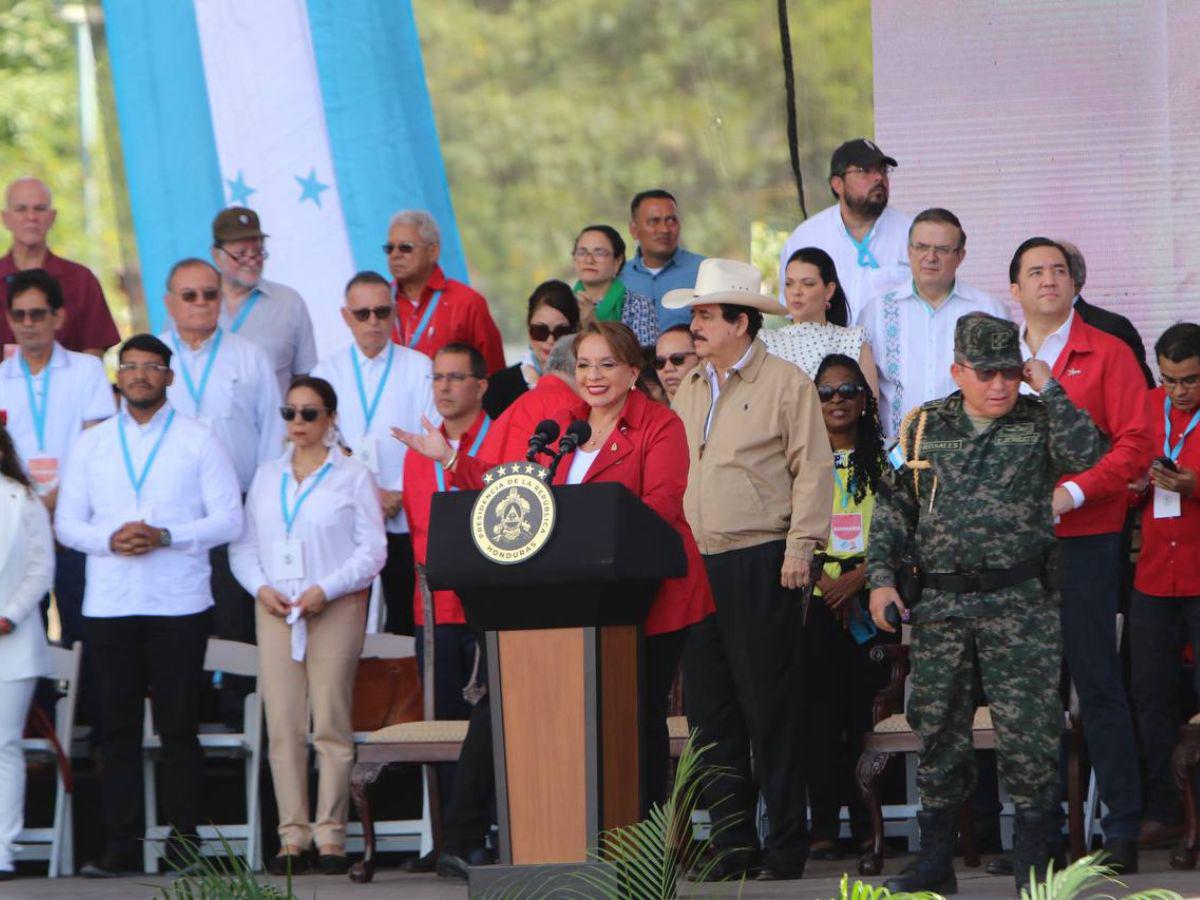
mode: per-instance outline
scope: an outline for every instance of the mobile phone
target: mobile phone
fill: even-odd
[[[1167,470],[1175,473],[1179,473],[1179,467],[1173,460],[1166,456],[1160,456],[1153,461],[1161,467]]]

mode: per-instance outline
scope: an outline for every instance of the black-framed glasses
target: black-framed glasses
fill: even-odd
[[[268,251],[263,247],[256,249],[249,249],[236,254],[230,251],[223,246],[218,246],[218,249],[239,264],[243,264],[254,261],[263,261],[268,258]]]
[[[389,242],[382,245],[382,249],[385,254],[389,256],[394,252],[404,255],[411,254],[418,246],[429,246],[430,242],[422,242],[418,243],[410,242],[399,242],[395,243]]]
[[[848,165],[844,170],[844,175],[862,174],[867,175],[878,174],[886,178],[892,173],[892,167],[884,163],[881,163],[876,165],[866,166]]]
[[[965,368],[971,370],[980,383],[990,383],[998,377],[1009,383],[1021,381],[1023,376],[1023,371],[1021,367],[996,367],[978,368],[965,364],[960,364]]]
[[[430,376],[433,383],[438,384],[444,381],[453,384],[460,384],[469,379],[474,379],[478,377],[470,373],[453,372],[451,373],[435,373]]]
[[[568,323],[551,328],[550,326],[540,323],[535,323],[528,326],[528,333],[531,340],[538,342],[545,341],[551,337],[556,340],[576,332],[576,327]]]
[[[1160,377],[1161,384],[1166,388],[1176,387],[1193,388],[1200,384],[1200,374],[1193,374],[1178,378],[1162,375]]]
[[[350,314],[359,322],[364,323],[368,321],[373,313],[377,320],[383,321],[390,317],[393,310],[393,306],[377,306],[375,307],[356,309],[349,309]]]
[[[180,299],[189,304],[197,302],[201,300],[205,302],[217,302],[220,298],[220,292],[218,288],[205,288],[200,290],[190,289],[185,289],[174,292]]]
[[[307,406],[298,408],[290,405],[285,405],[280,407],[280,414],[284,421],[289,422],[293,422],[298,414],[304,422],[312,423],[317,420],[321,413],[327,411],[321,408]]]
[[[822,385],[817,386],[818,397],[822,403],[830,402],[836,395],[847,401],[853,400],[864,392],[863,386],[856,383],[846,382],[836,386]]]
[[[160,374],[164,374],[170,371],[170,366],[161,364],[146,362],[141,363],[127,362],[123,362],[117,365],[118,371],[126,373],[147,372],[152,372]]]
[[[695,351],[686,351],[684,352],[671,353],[666,356],[656,356],[654,360],[654,368],[659,371],[664,370],[668,362],[673,366],[678,367],[682,366],[689,357],[696,355]]]
[[[52,311],[47,307],[30,309],[13,309],[9,310],[9,314],[15,323],[24,323],[27,319],[32,323],[36,324],[45,321]]]

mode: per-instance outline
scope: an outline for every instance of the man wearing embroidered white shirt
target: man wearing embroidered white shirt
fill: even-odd
[[[949,395],[958,389],[949,370],[954,362],[954,336],[957,320],[969,312],[981,312],[1003,319],[1011,318],[1005,304],[956,277],[965,255],[966,234],[958,218],[948,210],[931,207],[916,216],[909,231],[907,253],[912,275],[908,282],[870,300],[858,313],[855,323],[864,328],[876,360],[879,374],[881,424],[886,437],[895,438],[905,412],[926,402]]]
[[[318,361],[311,320],[303,298],[291,287],[264,279],[262,273],[268,253],[257,213],[245,207],[230,207],[219,212],[213,223],[212,259],[221,275],[222,302],[220,323],[224,328],[256,343],[267,356],[276,375],[280,396],[285,395],[292,377],[308,373]]]
[[[203,761],[197,738],[199,691],[212,605],[209,550],[238,536],[242,526],[241,494],[232,463],[211,431],[172,407],[165,395],[172,378],[170,349],[152,334],[131,337],[119,351],[117,385],[125,401],[117,415],[82,434],[66,464],[57,507],[57,531],[61,542],[87,554],[87,583],[83,606],[86,643],[94,659],[101,718],[99,745],[105,762],[101,783],[106,843],[100,857],[80,872],[89,877],[110,877],[136,867],[141,857],[142,724],[144,696],[151,695],[155,725],[162,741],[162,802],[167,819],[177,834],[194,841],[200,814]],[[168,846],[168,859],[183,861],[174,840]]]
[[[1021,335],[1022,357],[1044,361],[1076,407],[1086,410],[1098,427],[1110,438],[1111,447],[1096,465],[1067,479],[1055,488],[1052,501],[1061,556],[1061,611],[1064,657],[1080,699],[1085,734],[1101,797],[1108,809],[1102,821],[1110,864],[1127,873],[1137,872],[1141,806],[1140,775],[1133,726],[1122,677],[1115,630],[1120,584],[1121,533],[1127,508],[1127,485],[1144,474],[1154,453],[1145,414],[1145,382],[1131,350],[1119,339],[1085,323],[1072,307],[1076,292],[1066,251],[1054,241],[1040,237],[1027,239],[1016,251],[1010,265],[1011,294],[1020,303],[1026,320]]]
[[[55,278],[39,268],[16,272],[8,281],[7,300],[8,320],[18,344],[17,353],[0,365],[0,408],[7,413],[7,426],[23,466],[52,515],[55,509],[60,475],[73,445],[84,429],[112,415],[115,410],[112,392],[101,362],[92,355],[65,350],[54,337],[66,314],[61,287]],[[81,606],[83,601],[85,556],[60,544],[56,548],[54,592],[60,624],[60,639],[65,647],[82,638]]]
[[[165,306],[173,321],[160,338],[174,350],[171,363],[174,376],[166,395],[174,408],[210,427],[231,459],[243,494],[247,491],[259,464],[278,457],[283,447],[283,424],[277,412],[281,401],[275,374],[264,352],[252,342],[218,325],[221,302],[219,272],[205,260],[190,257],[175,264],[168,275]],[[211,550],[214,633],[218,638],[255,643],[253,599],[241,587],[230,570],[227,544]],[[243,699],[253,688],[253,679],[226,675],[221,680],[220,712],[223,722],[239,731],[243,720]]]
[[[780,258],[780,303],[785,304],[783,274],[788,261],[796,250],[810,246],[825,250],[834,259],[839,281],[846,295],[852,322],[867,302],[890,287],[908,280],[910,275],[906,250],[911,217],[888,206],[890,170],[898,165],[896,160],[886,154],[872,141],[861,138],[848,141],[835,150],[831,159],[829,185],[838,202],[799,225],[788,238]]]
[[[357,273],[347,284],[342,316],[353,337],[352,345],[320,362],[311,374],[329,381],[340,399],[339,429],[355,455],[375,476],[386,521],[389,557],[381,574],[387,609],[385,631],[413,635],[414,561],[408,523],[402,508],[403,469],[407,447],[390,436],[390,427],[419,432],[423,415],[435,422],[441,421],[433,399],[430,357],[390,340],[395,320],[395,303],[387,279],[370,271]]]

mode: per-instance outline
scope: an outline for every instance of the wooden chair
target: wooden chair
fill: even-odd
[[[1172,760],[1174,777],[1183,801],[1185,821],[1185,833],[1180,845],[1171,855],[1169,861],[1173,869],[1195,869],[1200,851],[1200,825],[1197,820],[1196,805],[1195,778],[1200,767],[1200,714],[1197,714],[1181,727],[1180,741],[1174,752]]]
[[[864,802],[870,814],[873,835],[871,848],[860,857],[857,870],[864,875],[878,875],[882,869],[884,852],[884,826],[881,802],[874,784],[894,755],[919,752],[920,743],[903,712],[906,680],[910,670],[908,645],[881,645],[871,649],[872,659],[878,662],[891,662],[890,683],[876,696],[873,711],[874,731],[864,736],[862,753],[857,764],[856,779]],[[1071,855],[1076,860],[1084,855],[1083,824],[1083,787],[1080,775],[1081,734],[1077,709],[1066,716],[1064,736],[1068,750],[1068,817]],[[972,729],[972,744],[975,749],[996,749],[996,735],[988,707],[976,709]],[[974,846],[968,808],[964,806],[961,833],[962,849],[965,865],[973,867],[980,865],[978,853]]]

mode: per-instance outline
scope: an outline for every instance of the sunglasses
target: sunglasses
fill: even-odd
[[[818,395],[821,402],[830,402],[836,395],[848,401],[854,399],[863,393],[864,389],[860,384],[846,382],[835,387],[824,385],[817,386]]]
[[[528,330],[529,337],[534,341],[540,342],[552,337],[556,340],[568,335],[574,334],[576,330],[574,326],[568,324],[556,326],[552,328],[544,324],[537,323],[529,325]]]
[[[207,288],[199,291],[192,289],[186,289],[175,292],[180,299],[189,304],[197,302],[201,299],[206,302],[216,302],[220,297],[219,289],[215,288]]]
[[[1018,367],[992,368],[976,368],[962,363],[962,366],[972,371],[980,383],[990,383],[999,375],[1006,383],[1018,382],[1022,380],[1022,369]]]
[[[394,251],[402,255],[407,255],[412,253],[417,247],[427,245],[423,243],[419,244],[408,242],[393,243],[389,242],[382,245],[382,249],[385,254],[390,256]]]
[[[28,320],[33,323],[41,323],[50,315],[51,309],[43,307],[28,310],[22,309],[15,309],[9,310],[9,314],[15,323],[24,323],[28,317]]]
[[[317,420],[323,411],[328,411],[313,407],[308,406],[299,408],[293,406],[285,405],[279,409],[283,421],[290,422],[294,421],[297,415],[305,422],[311,423]]]
[[[373,313],[377,321],[383,321],[389,318],[393,310],[393,306],[379,306],[371,308],[354,309],[348,310],[353,317],[359,322],[367,322]]]
[[[694,351],[683,352],[673,353],[666,356],[656,356],[654,360],[654,368],[659,371],[664,370],[668,362],[675,367],[681,367],[689,357],[696,355]]]

